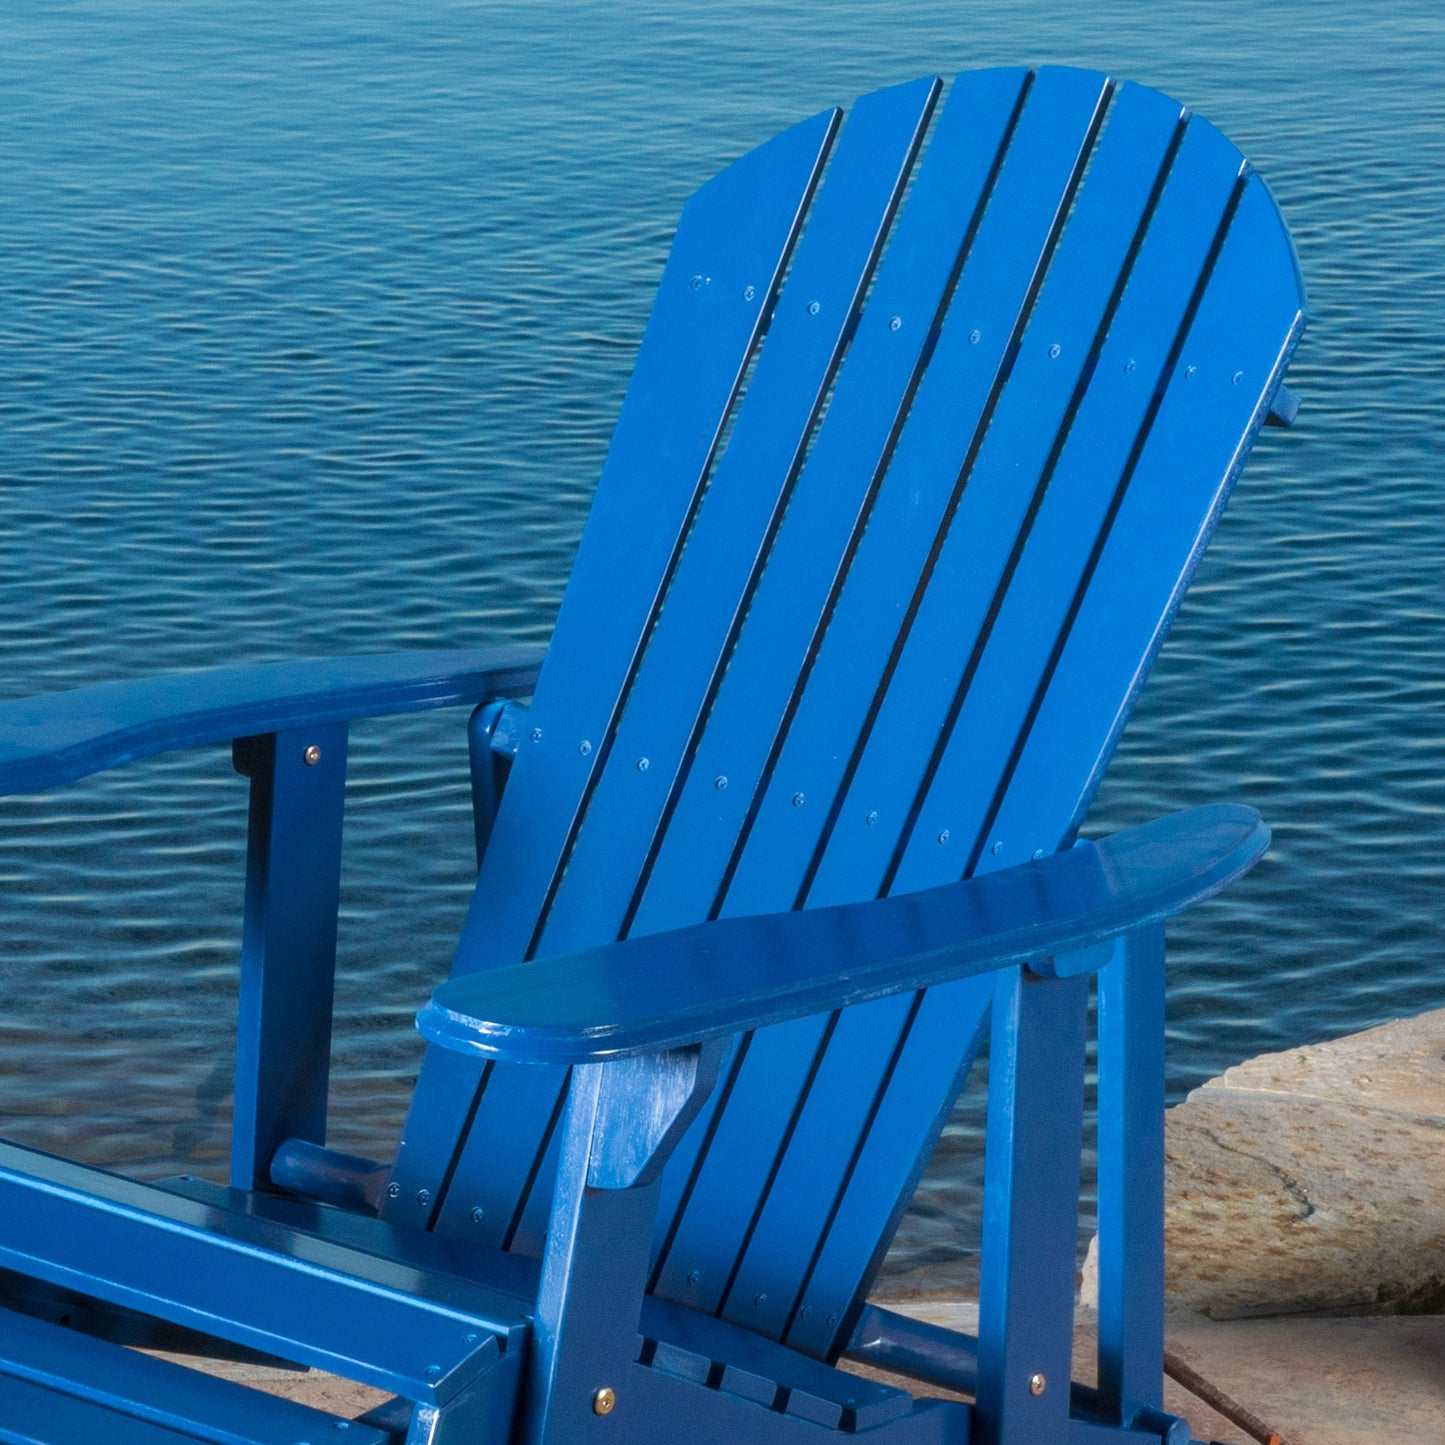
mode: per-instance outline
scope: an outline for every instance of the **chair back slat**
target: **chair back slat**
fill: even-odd
[[[815,418],[852,335],[856,314],[934,101],[936,81],[876,93],[852,108],[797,250],[725,450],[717,463],[611,744],[612,757],[594,792],[542,934],[540,951],[553,954],[621,935],[675,783],[691,762],[692,746],[763,563],[790,497]]]
[[[733,653],[633,922],[634,933],[659,930],[710,912],[776,739],[781,736],[812,650],[842,579],[939,324],[1018,108],[1028,73],[999,70],[959,77],[932,136],[907,205],[898,222],[846,366],[751,605],[743,637]],[[707,1136],[705,1122],[684,1138],[664,1179],[657,1254],[664,1265],[679,1198],[693,1177],[693,1163]]]
[[[640,897],[630,932],[652,932],[712,913],[776,739],[780,736],[913,396],[1019,105],[1028,72],[999,70],[960,76],[934,129],[906,206],[900,215],[831,402],[781,525],[675,804],[665,837],[638,889]]]

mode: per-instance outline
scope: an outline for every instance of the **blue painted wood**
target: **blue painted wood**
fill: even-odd
[[[864,1427],[899,1417],[898,1391],[832,1369],[766,1339],[651,1296],[642,1302],[639,1330],[652,1346],[666,1345],[674,1351],[673,1365],[688,1358],[701,1364],[700,1380],[706,1380],[716,1362],[773,1380],[789,1397],[784,1411],[799,1420],[839,1427],[847,1414]],[[231,1214],[238,1211],[307,1231],[339,1245],[385,1259],[407,1263],[435,1284],[439,1275],[452,1275],[467,1287],[480,1275],[531,1300],[537,1296],[538,1261],[513,1255],[493,1254],[440,1234],[398,1230],[383,1221],[346,1214],[334,1209],[318,1210],[295,1201],[241,1192],[193,1179],[175,1182],[168,1187]]]
[[[348,728],[343,722],[239,740],[235,748],[237,768],[251,779],[241,958],[230,1182],[243,1189],[267,1185],[272,1157],[282,1142],[293,1137],[320,1145],[325,1142]]]
[[[252,1389],[7,1310],[0,1310],[0,1429],[8,1439],[116,1442],[193,1442],[198,1438],[272,1445],[278,1442],[339,1438],[336,1432],[344,1428],[347,1445],[386,1445],[391,1437],[376,1429]]]
[[[1084,594],[1068,623],[1046,693],[1039,701],[992,830],[998,838],[1070,839],[1081,818],[1265,413],[1304,325],[1303,293],[1290,241],[1263,181],[1253,175],[1247,179],[1178,358],[1172,363],[1166,384]]]
[[[508,703],[499,700],[482,703],[474,710],[468,722],[469,766],[472,789],[474,834],[478,867],[484,858],[512,760],[511,756],[493,750],[492,741],[506,714]]]
[[[1104,1410],[1118,1423],[1127,1423],[1141,1406],[1162,1409],[1164,1330],[1164,1055],[1165,1001],[1163,928],[1155,927],[1121,939],[1112,960],[1099,972],[1097,1002],[1098,1028],[1098,1387]]]
[[[574,1441],[595,1416],[593,1397],[605,1385],[614,1390],[617,1413],[611,1427],[629,1437],[642,1401],[611,1386],[639,1358],[640,1324],[660,1169],[716,1077],[722,1044],[709,1044],[580,1067],[573,1073],[561,1143],[554,1208],[543,1261],[528,1369],[529,1383],[526,1437],[537,1443]]]
[[[271,1153],[268,1182],[308,1199],[315,1200],[347,1210],[377,1214],[390,1174],[390,1165],[327,1148],[304,1139],[289,1136]]]
[[[526,1301],[311,1239],[261,1221],[218,1211],[144,1185],[7,1144],[0,1144],[0,1205],[6,1224],[0,1248],[4,1267],[268,1352],[439,1405],[457,1397],[490,1365],[493,1338],[519,1348],[526,1335]]]
[[[1087,991],[1086,979],[1039,979],[1019,970],[1000,977],[993,1003],[979,1308],[977,1416],[981,1439],[992,1445],[1051,1445],[1065,1435],[1069,1415],[1078,1193],[1081,1155]]]
[[[603,1387],[613,1390],[618,1413],[609,1423],[626,1439],[641,1422],[637,1412],[642,1402],[633,1391],[618,1391],[617,1384],[639,1353],[638,1331],[656,1192],[655,1184],[635,1190],[608,1190],[589,1187],[586,1182],[593,1159],[592,1138],[600,1111],[604,1069],[596,1066],[577,1071],[569,1096],[557,1177],[556,1195],[535,1314],[524,1437],[537,1445],[576,1439],[596,1416],[592,1403],[596,1392]]]
[[[837,126],[839,112],[828,111],[771,140],[712,179],[685,206],[553,635],[546,677],[540,678],[529,730],[509,782],[497,845],[488,849],[453,967],[461,971],[524,957],[674,562],[739,384],[771,304]],[[476,1113],[479,1078],[472,1063],[434,1052],[425,1059],[399,1149],[388,1216],[423,1227],[432,1221],[458,1167],[457,1156]],[[481,1201],[486,1176],[459,1181],[459,1192],[488,1222],[503,1221],[503,1237],[511,1236],[516,1206]]]
[[[975,640],[987,636],[987,615],[1037,491],[1046,485],[1054,437],[1080,385],[1124,262],[1181,119],[1178,105],[1152,92],[1129,86],[1118,98],[1026,329],[1008,380],[967,477],[962,496],[840,805],[840,818],[808,891],[809,904],[873,895],[887,887],[892,857],[909,817],[907,801],[915,796],[975,656]],[[853,1012],[838,1021],[789,1142],[788,1159],[848,1159],[837,1139],[842,1127],[860,1128],[897,1054],[893,1041],[912,1015],[913,1001],[899,998],[889,1005]],[[802,1247],[814,1251],[837,1195],[817,1177],[812,1191],[786,1178],[787,1159],[771,1187],[733,1289],[744,1310],[759,1290],[751,1280],[779,1276],[779,1262]],[[931,859],[935,879],[965,871],[957,860]],[[950,852],[940,827],[931,838],[935,854]],[[795,1301],[788,1300],[771,1326],[784,1327]]]
[[[538,946],[547,953],[615,937],[622,927],[652,838],[750,590],[749,579],[786,501],[815,415],[832,376],[939,85],[923,80],[877,93],[854,106],[811,212],[723,454],[716,464],[621,718]],[[504,1074],[491,1079],[471,1129],[486,1140],[494,1118],[539,1132],[553,1105],[534,1078],[513,1079]],[[500,1168],[490,1149],[457,1167],[462,1195],[485,1192],[488,1208],[516,1214],[533,1171],[525,1158]]]
[[[726,1040],[613,1060],[602,1072],[597,1095],[597,1114],[590,1138],[586,1183],[592,1188],[626,1189],[653,1184],[700,1104],[715,1085]]]
[[[6,1441],[33,1442],[53,1441],[79,1444],[94,1439],[105,1439],[119,1445],[188,1445],[197,1437],[192,1433],[137,1419],[65,1392],[58,1392],[48,1383],[41,1385],[0,1375],[0,1410],[11,1429],[6,1431]]]
[[[540,1260],[486,1248],[437,1232],[405,1229],[380,1219],[277,1194],[237,1190],[191,1176],[158,1181],[155,1188],[208,1207],[219,1219],[260,1221],[267,1231],[280,1230],[279,1238],[304,1235],[349,1252],[364,1254],[412,1270],[415,1277],[432,1281],[432,1289],[443,1276],[460,1282],[460,1299],[466,1300],[478,1285],[495,1295],[528,1302],[535,1301]]]
[[[1149,92],[1125,86],[1116,102],[986,439],[874,730],[813,890],[880,887],[906,822],[914,832],[892,887],[917,887],[977,866],[996,867],[1000,856],[989,851],[978,866],[974,837],[986,825],[992,797],[1096,533],[1113,490],[1110,465],[1125,466],[1132,420],[1111,395],[1109,359],[1122,350],[1147,362],[1152,337],[1161,363],[1194,284],[1187,270],[1191,243],[1201,266],[1238,170],[1238,155],[1205,126],[1172,151],[1180,109]],[[943,1013],[942,1035],[956,1027],[956,1000],[930,997],[913,1016],[876,1007],[845,1020],[831,1048],[861,1069],[879,1070],[903,1048],[907,1087],[947,1097],[956,1084],[952,1057],[935,1035],[934,1009]],[[901,1190],[890,1214],[873,1217],[887,1235],[906,1197],[908,1152],[926,1142],[907,1127],[866,1144],[869,1178],[896,1178]],[[930,735],[948,742],[929,795],[941,812],[900,818],[893,828],[863,823],[874,799],[914,796],[926,775]],[[1002,602],[994,589],[1007,553],[982,549],[1011,541],[1019,529],[999,526],[997,510],[1007,503],[1020,519],[1037,509]],[[1162,196],[1151,206],[1151,192],[1162,164],[1170,167]],[[912,724],[923,745],[911,753],[897,742]],[[1093,332],[1108,323],[1101,365]],[[995,495],[1000,480],[1017,488],[1011,499]],[[918,698],[922,720],[901,703]],[[1033,845],[1001,856],[1029,857]],[[1121,296],[1116,279],[1128,265]],[[1003,753],[990,768],[990,749]]]
[[[784,508],[788,505],[812,426],[857,320],[857,311],[939,89],[937,81],[919,81],[866,96],[850,112],[797,251],[727,445],[708,486],[613,742],[614,760],[596,789],[537,950],[550,953],[618,935],[646,864],[648,851],[713,690]]]
[[[1293,426],[1297,418],[1300,406],[1300,400],[1289,388],[1281,383],[1277,388],[1264,424],[1287,428]]]
[[[475,932],[470,921],[459,951],[459,966],[467,969],[516,960],[527,950],[590,779],[602,760],[620,699],[631,681],[745,371],[836,131],[840,113],[830,109],[776,137],[729,167],[695,194],[684,208],[587,523],[532,708],[533,730],[519,757],[505,812],[526,819],[530,846],[525,855],[505,847],[489,851],[479,888]],[[492,898],[508,899],[508,919],[485,918],[484,909]]]
[[[457,704],[473,704],[490,697],[527,695],[535,683],[543,652],[539,647],[508,646],[446,652],[417,652],[378,657],[333,658],[226,668],[97,685],[69,692],[0,703],[0,794],[46,790],[125,762],[171,750],[279,731]]]
[[[1142,426],[1234,188],[1242,158],[1214,129],[1197,120],[1187,130],[1091,374],[1087,391],[1080,396],[1035,517],[974,674],[957,706],[949,747],[926,786],[918,821],[900,864],[900,879],[907,887],[937,876],[936,837],[949,829],[951,846],[962,855],[955,867],[1005,866],[1042,848],[1049,852],[1063,840],[1018,820],[1023,831],[989,828],[993,797],[1007,783],[1006,768],[1038,692],[1047,682],[1052,651],[1065,625]],[[959,644],[956,637],[938,630],[919,638],[925,649]],[[1033,352],[1047,362],[1047,337],[1039,339]],[[944,573],[944,597],[955,578]],[[967,547],[956,565],[968,566]]]
[[[911,580],[920,574],[954,498],[956,484],[1008,361],[1013,333],[1027,313],[1038,275],[1052,245],[1106,90],[1103,76],[1044,70],[1028,90],[976,234],[965,258],[938,343],[918,388],[863,534],[740,851],[721,909],[724,915],[778,910],[796,904],[843,777],[854,740],[865,727],[873,696],[886,676],[896,624],[906,613]],[[827,1022],[815,1019],[754,1039],[709,1152],[692,1185],[686,1216],[677,1226],[659,1287],[670,1293],[696,1268],[713,1287],[699,1301],[712,1309],[721,1303],[807,1089]]]
[[[1237,153],[1197,118],[1190,126],[1100,353],[1114,364],[1096,366],[1035,525],[1034,543],[1056,515],[1081,525],[1077,514],[1053,509],[1086,492],[1094,467],[1108,468],[1111,451],[1123,476],[1131,464],[1126,424],[1122,449],[1112,433],[1121,423],[1119,397],[1148,361],[1139,343],[1162,329],[1159,368],[1173,343],[1167,311],[1159,318],[1160,298],[1169,294],[1165,277],[1188,256],[1184,238],[1192,233],[1203,266],[1240,164]],[[1080,668],[1068,686],[1050,685],[1042,703],[1050,719],[1049,739],[1034,756],[1056,770],[1050,788],[1012,779],[993,827],[978,830],[987,846],[977,866],[986,870],[1067,840],[1080,815],[1073,808],[1108,754],[1173,609],[1166,588],[1144,584],[1136,594],[1129,554],[1120,550],[1114,611],[1074,656]],[[1206,530],[1235,475],[1226,458],[1246,447],[1252,432],[1247,413],[1222,426],[1211,453],[1201,433],[1189,464],[1198,466],[1199,484],[1190,496],[1178,497],[1166,469],[1160,469],[1154,491],[1130,488],[1141,517],[1180,507],[1190,509],[1196,528]],[[980,725],[971,729],[956,723],[929,796],[950,804],[987,763],[986,738],[996,689],[1001,702],[1008,697],[1007,674],[1012,667],[1028,672],[1013,644],[998,651],[999,666],[985,691],[974,681]],[[1250,265],[1260,268],[1256,285],[1275,296],[1273,312],[1261,320],[1259,330],[1286,357],[1298,319],[1299,293],[1289,245],[1276,216],[1248,245]],[[931,994],[909,1025],[913,1041],[904,1052],[905,1069],[934,1070],[933,1090],[942,1098],[956,1085],[951,1059],[938,1043],[933,1054],[923,1039],[938,1023],[931,1010],[952,1011],[952,1002]],[[1031,623],[1049,637],[1047,609],[1041,619],[1034,604],[1045,591],[1050,568],[1065,568],[1066,546],[1037,553],[1039,585],[1019,590],[1017,575],[995,624],[993,643],[1010,634],[1009,616],[1017,602],[1018,638],[1028,638]],[[930,816],[924,812],[893,887],[916,887],[937,880],[941,849],[936,839],[960,815]],[[1119,667],[1110,695],[1113,711],[1095,721],[1079,717],[1072,689],[1106,656]],[[870,1177],[878,1170],[901,1178],[903,1150],[912,1140],[900,1134],[899,1155],[891,1155],[888,1138],[871,1135],[864,1147]],[[1177,190],[1174,180],[1212,160],[1218,209],[1210,218],[1207,185]],[[1139,556],[1155,554],[1150,522],[1144,521],[1130,543]],[[1187,549],[1180,547],[1160,569],[1177,568],[1173,584],[1189,567]],[[1135,430],[1149,422],[1147,394]],[[1031,740],[1030,718],[1025,711],[1018,725]],[[1184,314],[1190,298],[1186,287],[1175,316]],[[1053,539],[1069,536],[1069,527],[1054,527]],[[871,1046],[881,1051],[890,1043],[885,1035]],[[1074,769],[1069,784],[1060,776],[1065,766]],[[1272,384],[1266,366],[1258,384]],[[1123,616],[1131,618],[1129,630],[1117,626]],[[860,1292],[870,1277],[864,1273],[857,1282]],[[864,1227],[858,1237],[869,1238],[874,1230]]]
[[[1093,372],[1100,334],[1114,317],[1121,272],[1129,258],[1181,121],[1181,107],[1154,92],[1127,86],[1117,99],[1027,324],[1004,391],[1000,395],[913,617],[909,620],[887,688],[843,798],[841,819],[817,870],[809,896],[823,901],[877,892],[891,881],[895,852],[908,838],[911,808],[951,727],[969,737],[968,763],[940,789],[952,812],[924,812],[914,832],[904,887],[968,872],[972,835],[985,816],[997,774],[973,762],[983,742],[1016,737],[1020,710],[1010,707],[1011,691],[1023,690],[1025,705],[1035,686],[1017,653],[1029,644],[1047,651],[1054,634],[1048,612],[1050,598],[1074,592],[1063,559],[1089,547],[1091,534],[1075,529],[1041,539],[1038,524],[1069,495],[1068,478],[1058,476],[1059,449]],[[1128,448],[1130,417],[1117,416],[1113,446]],[[1192,194],[1198,175],[1187,166],[1178,183]],[[1180,312],[1192,285],[1186,278],[1178,283]],[[1149,240],[1162,247],[1177,239],[1151,230]],[[1218,219],[1218,211],[1204,230],[1205,247]],[[1039,568],[1018,577],[1026,557]],[[977,708],[952,721],[961,704]],[[872,826],[863,821],[875,809],[881,814]],[[999,675],[977,675],[991,663]],[[982,784],[982,800],[968,792]]]
[[[981,1044],[980,1029],[992,1001],[993,981],[987,976],[936,988],[929,994],[930,1008],[909,1024],[867,1127],[851,1153],[849,1169],[824,1234],[799,1278],[798,1298],[784,1336],[788,1344],[821,1358],[833,1358],[853,1324],[857,1308],[877,1271]],[[952,1060],[952,1074],[940,1088],[939,1059]],[[860,1243],[872,1237],[871,1249]],[[900,1169],[900,1159],[913,1161]]]
[[[1270,835],[1253,809],[1215,804],[1170,816],[1012,869],[932,889],[868,902],[707,923],[451,980],[438,988],[417,1021],[426,1038],[461,1052],[522,1063],[583,1062],[650,1054],[963,976],[1051,958],[1056,976],[1093,965],[1092,945],[1170,915],[1221,890],[1254,864],[1267,848]]]
[[[939,1326],[869,1303],[864,1307],[845,1351],[849,1358],[885,1371],[973,1396],[978,1390],[978,1337]],[[1116,1431],[1097,1436],[1091,1428],[1076,1436],[1074,1425],[1112,1425],[1111,1412],[1102,1405],[1100,1391],[1074,1381],[1068,1387],[1071,1415],[1070,1428],[1062,1433],[1061,1439],[1119,1438]],[[1139,1412],[1139,1428],[1163,1436],[1170,1427],[1161,1409]]]
[[[1014,337],[1026,324],[1106,95],[1104,77],[1081,72],[1044,70],[1033,82],[957,285],[935,352],[925,372],[772,774],[751,833],[759,840],[740,856],[723,912],[752,911],[759,896],[780,907],[795,902],[843,779],[853,742],[864,730],[875,695],[887,678],[898,625],[906,620],[913,583],[923,575],[937,538],[958,500],[960,481],[1011,365]]]
[[[790,1400],[788,1412],[834,1428],[842,1425],[846,1413],[856,1428],[867,1429],[899,1418],[910,1411],[913,1402],[898,1388],[834,1370],[760,1336],[654,1296],[644,1302],[641,1319],[644,1336],[703,1364],[703,1378],[723,1362],[756,1378],[766,1379],[791,1395],[808,1399],[805,1416],[802,1399]]]
[[[881,1369],[929,1381],[973,1396],[978,1386],[978,1339],[871,1304],[865,1307],[849,1341],[848,1356]]]
[[[634,930],[676,926],[710,912],[750,807],[832,597],[846,572],[890,446],[921,375],[921,369],[1026,78],[1024,71],[989,71],[958,78],[933,134],[836,386],[835,396],[791,501],[728,666],[634,923]]]
[[[891,239],[830,406],[787,510],[708,718],[632,925],[633,933],[678,926],[709,914],[775,740],[783,726],[816,633],[848,563],[896,427],[916,385],[965,243],[1023,88],[1026,71],[985,71],[956,81]],[[697,1129],[664,1181],[661,1214],[672,1217],[703,1138]],[[690,1297],[692,1262],[670,1276],[668,1288]]]

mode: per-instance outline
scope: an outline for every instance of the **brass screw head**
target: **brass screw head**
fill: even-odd
[[[321,757],[321,750],[318,745],[313,744],[307,746],[304,751],[303,756],[306,765],[313,766],[319,762]]]
[[[1031,1376],[1029,1383],[1030,1394],[1036,1397],[1043,1394],[1047,1385],[1046,1375],[1040,1373],[1036,1373]]]
[[[593,1397],[592,1406],[594,1413],[599,1416],[604,1416],[610,1413],[614,1409],[616,1402],[616,1396],[613,1388],[604,1386],[596,1391]]]

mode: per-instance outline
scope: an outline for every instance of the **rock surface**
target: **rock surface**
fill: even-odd
[[[1196,1090],[1166,1116],[1166,1286],[1172,1302],[1219,1320],[1269,1315],[1386,1312],[1435,1313],[1445,1309],[1445,1013],[1443,1009],[1330,1042],[1252,1058]],[[1096,1295],[1092,1248],[1083,1279],[1085,1301]]]

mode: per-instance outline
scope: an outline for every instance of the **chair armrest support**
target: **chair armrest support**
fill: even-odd
[[[325,1136],[348,726],[354,719],[531,693],[545,649],[513,646],[240,666],[97,686],[0,704],[0,794],[46,790],[127,761],[175,749],[231,740],[236,768],[251,779],[230,1177],[235,1186],[248,1189],[267,1185],[273,1158],[282,1142],[319,1148]]]
[[[544,651],[542,646],[500,646],[479,649],[413,652],[382,656],[344,657],[232,667],[102,684],[71,691],[0,703],[0,795],[46,790],[125,762],[179,748],[448,705],[474,704],[490,698],[528,695],[533,689]]]
[[[1269,834],[1254,809],[1214,804],[1180,813],[1033,862],[934,889],[850,905],[712,922],[455,979],[439,987],[416,1021],[424,1037],[460,1053],[525,1062],[577,1064],[664,1050],[1018,964],[1055,977],[1091,971],[1109,956],[1098,945],[1211,896],[1250,868],[1268,847]]]

